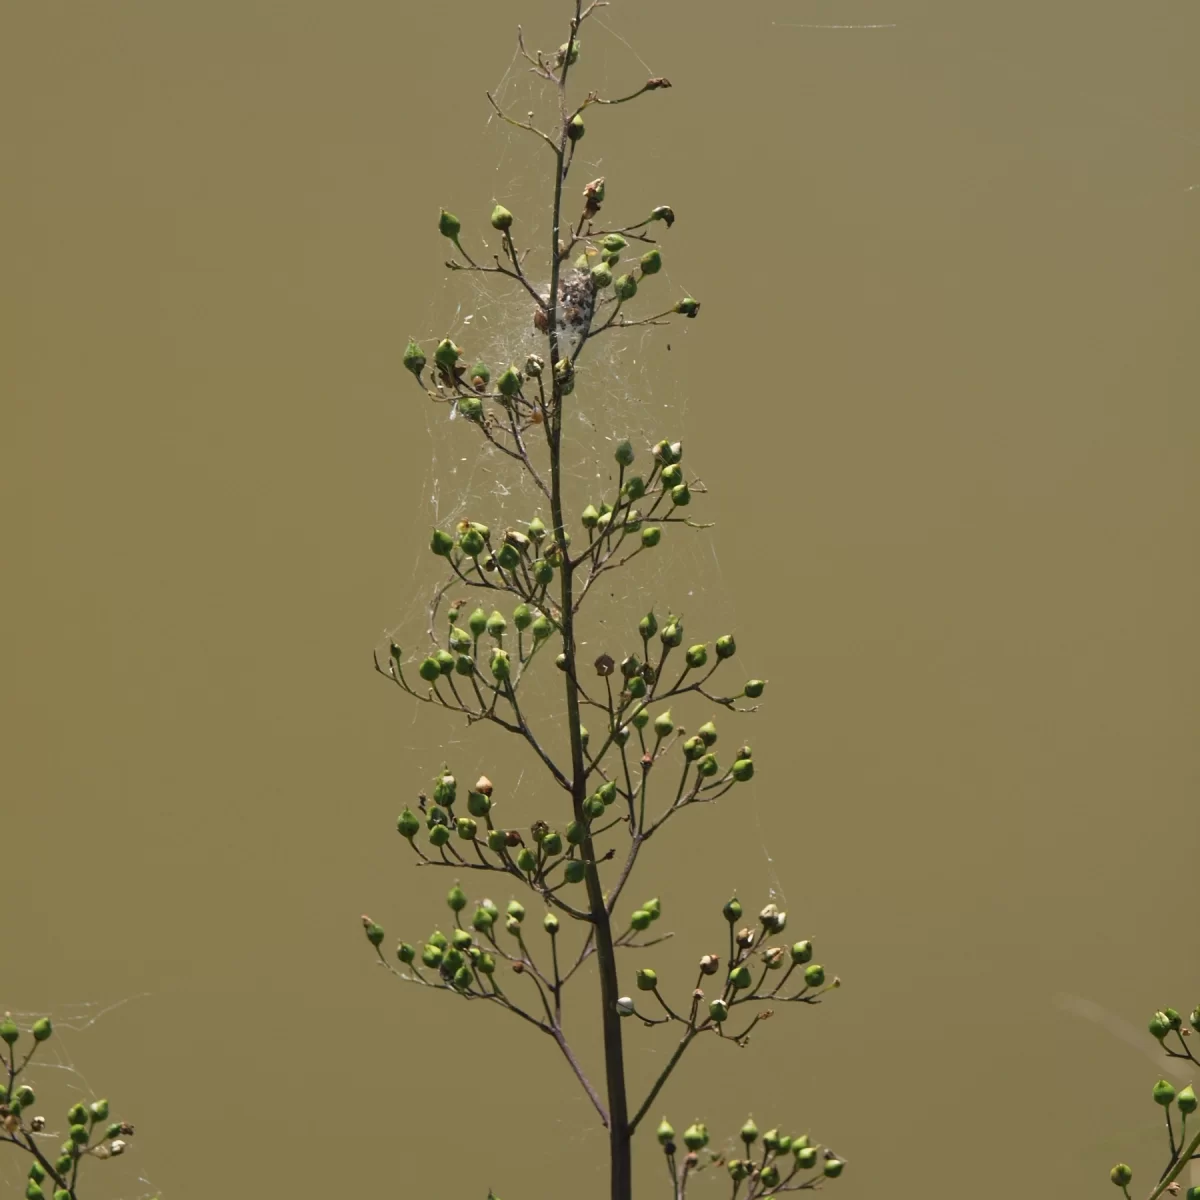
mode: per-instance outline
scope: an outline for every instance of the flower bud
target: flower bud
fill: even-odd
[[[445,210],[440,209],[438,227],[441,234],[448,239],[456,241],[461,229],[461,224],[457,217]]]
[[[662,259],[660,251],[656,248],[652,248],[642,255],[640,261],[640,265],[642,273],[647,276],[656,274],[662,269]]]
[[[1133,1173],[1131,1169],[1127,1164],[1120,1163],[1113,1167],[1110,1173],[1110,1178],[1114,1185],[1122,1187],[1126,1187],[1131,1181],[1133,1177]]]
[[[708,1144],[709,1134],[705,1124],[697,1122],[690,1125],[684,1134],[684,1142],[690,1151],[698,1151]]]
[[[750,698],[757,698],[762,695],[765,685],[765,681],[759,680],[750,680],[744,685],[744,695]]]
[[[723,914],[725,918],[731,925],[736,923],[741,917],[743,910],[741,904],[735,896],[728,901],[723,907]]]
[[[808,987],[819,987],[825,982],[825,971],[822,965],[816,964],[811,964],[805,970],[804,974],[805,982]]]
[[[754,765],[752,759],[739,759],[734,762],[731,771],[734,779],[738,782],[744,782],[748,781],[753,777],[754,771]]]
[[[461,816],[457,818],[456,825],[459,837],[464,840],[474,840],[477,830],[477,824],[475,820],[468,816]]]
[[[635,1013],[635,1005],[633,1000],[628,997],[621,997],[616,1002],[615,1006],[618,1013],[621,1017],[626,1017]]]
[[[693,318],[697,316],[700,307],[700,303],[691,298],[684,298],[676,303],[674,307],[675,312],[689,318]]]
[[[35,1021],[32,1027],[32,1034],[37,1042],[41,1042],[47,1040],[52,1034],[53,1030],[51,1020],[46,1016]]]
[[[510,365],[500,376],[497,381],[497,389],[503,396],[510,397],[514,396],[520,391],[522,382],[521,375],[514,365]]]
[[[513,223],[513,214],[502,205],[496,204],[492,212],[490,220],[493,227],[499,231],[506,231],[510,229]]]
[[[732,985],[735,989],[742,990],[751,986],[752,980],[752,976],[749,968],[744,965],[739,965],[730,973],[729,980]]]
[[[576,884],[583,881],[586,871],[585,865],[581,860],[575,859],[571,859],[565,864],[564,871],[564,878],[567,883]]]
[[[675,1137],[675,1131],[664,1116],[657,1129],[656,1134],[659,1143],[664,1145],[669,1142],[673,1141]]]
[[[548,912],[544,917],[543,922],[543,926],[546,932],[552,937],[558,933],[560,924],[558,917],[552,912]]]
[[[844,1167],[844,1162],[835,1158],[830,1158],[825,1160],[823,1171],[824,1175],[829,1178],[836,1178],[841,1174]]]
[[[657,978],[655,970],[644,968],[638,970],[636,976],[636,984],[639,990],[646,991],[653,991],[657,986]]]
[[[631,299],[636,295],[638,288],[637,279],[631,274],[627,273],[617,278],[614,283],[614,290],[619,300],[623,302]]]
[[[728,1018],[729,1012],[728,1004],[722,999],[714,999],[709,1006],[709,1016],[714,1024],[721,1024]]]
[[[1188,1084],[1177,1093],[1176,1102],[1179,1109],[1184,1115],[1189,1115],[1195,1111],[1197,1107],[1197,1097],[1192,1085]]]
[[[466,907],[467,901],[466,894],[456,881],[454,886],[450,889],[446,897],[447,903],[451,910],[455,912],[460,912]]]

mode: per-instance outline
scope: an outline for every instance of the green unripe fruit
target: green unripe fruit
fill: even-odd
[[[841,1174],[844,1167],[844,1163],[838,1159],[832,1158],[826,1160],[824,1165],[823,1172],[826,1177],[831,1178],[836,1178]]]
[[[428,657],[419,664],[418,671],[419,676],[424,680],[431,683],[437,680],[441,674],[441,668],[437,659],[433,657]]]
[[[643,546],[647,548],[652,548],[658,545],[661,539],[662,531],[660,527],[656,526],[645,527],[641,532],[641,541]]]
[[[670,490],[679,484],[683,481],[682,468],[677,464],[671,464],[663,468],[660,474],[660,480],[664,490]]]
[[[663,1145],[673,1141],[675,1137],[675,1131],[664,1116],[657,1129],[656,1134],[658,1142]]]
[[[588,833],[586,824],[573,820],[566,827],[566,833],[567,841],[573,845],[579,845],[587,838]]]
[[[749,1173],[749,1169],[744,1161],[739,1159],[729,1159],[726,1165],[731,1178],[736,1184],[746,1179]]]
[[[478,557],[483,551],[485,547],[485,539],[479,531],[473,528],[468,528],[459,535],[458,544],[463,553],[473,558]]]
[[[493,611],[486,621],[486,630],[489,635],[498,639],[502,637],[507,628],[507,622],[503,615],[498,611]]]
[[[28,1180],[24,1194],[26,1200],[45,1200],[45,1194],[39,1183],[32,1179]]]
[[[541,843],[543,850],[547,856],[551,857],[559,855],[563,849],[563,840],[561,835],[556,831],[550,831],[543,838]]]
[[[644,707],[637,710],[633,715],[630,722],[639,730],[644,728],[649,721],[649,713]]]
[[[531,627],[531,632],[533,636],[535,643],[539,643],[549,637],[554,629],[553,623],[549,618],[544,615],[539,615],[534,621]]]
[[[472,367],[470,371],[470,377],[473,385],[485,387],[491,378],[491,373],[490,368],[485,362],[479,362]],[[460,412],[463,412],[461,401],[460,402]]]
[[[409,964],[413,963],[416,953],[415,947],[411,943],[402,942],[397,945],[397,956],[400,961],[405,964]]]
[[[626,480],[622,488],[622,495],[626,500],[635,501],[641,499],[645,494],[645,482],[641,475],[633,475]]]
[[[734,779],[738,782],[744,782],[748,781],[753,777],[754,771],[754,765],[752,760],[748,759],[740,759],[735,761],[731,770]]]
[[[668,736],[673,732],[674,727],[670,709],[657,716],[654,720],[654,730],[657,736],[661,738]]]
[[[455,802],[457,793],[457,782],[455,777],[447,772],[440,776],[435,782],[433,796],[435,803],[449,807]]]
[[[584,810],[587,817],[593,820],[603,815],[605,810],[605,805],[599,796],[594,795],[586,800],[584,804]]]
[[[735,897],[727,901],[723,908],[723,914],[726,920],[731,924],[736,923],[742,917],[743,909],[738,899]]]
[[[697,733],[707,746],[712,746],[718,739],[718,734],[714,723],[710,721],[700,726]]]
[[[822,965],[816,964],[812,964],[806,968],[804,974],[806,985],[810,987],[819,987],[825,982],[825,971]]]
[[[626,239],[621,235],[616,233],[610,233],[601,239],[600,244],[604,251],[608,253],[618,253],[627,247],[628,243]]]
[[[595,529],[601,515],[594,505],[588,504],[583,511],[581,515],[581,522],[586,529]]]
[[[465,964],[457,969],[453,977],[453,983],[456,989],[463,991],[467,991],[471,986],[474,981],[474,975],[471,969]]]
[[[435,930],[430,936],[427,943],[445,951],[450,944],[449,940],[444,933],[439,930]]]
[[[735,989],[743,990],[751,985],[752,981],[751,973],[748,967],[742,965],[735,968],[729,976],[729,980]]]
[[[683,507],[690,504],[691,494],[687,482],[676,485],[671,491],[672,501],[677,507]]]
[[[501,395],[508,397],[514,396],[521,390],[522,378],[520,373],[515,366],[511,365],[498,378],[496,386]]]
[[[660,640],[664,646],[671,648],[677,647],[682,643],[683,630],[682,623],[676,619],[663,628],[660,635]]]
[[[655,970],[644,968],[638,970],[636,976],[636,984],[638,989],[647,992],[655,990],[657,986],[657,978]]]
[[[614,290],[619,300],[624,301],[630,300],[636,295],[638,288],[637,279],[631,274],[627,273],[617,278],[614,283]]]
[[[727,1003],[721,999],[714,999],[709,1006],[709,1015],[711,1020],[716,1024],[721,1024],[728,1018],[729,1010]]]
[[[793,944],[790,951],[791,959],[794,964],[801,965],[807,963],[811,960],[813,952],[812,943],[808,940],[802,940]]]
[[[518,631],[525,631],[532,623],[534,618],[532,612],[527,604],[521,602],[513,611],[513,622]]]
[[[481,607],[477,607],[470,615],[468,619],[468,627],[473,637],[478,638],[484,633],[487,623],[487,615]]]
[[[464,965],[465,961],[463,953],[457,947],[453,947],[444,952],[443,967],[447,973],[452,974]]]
[[[629,440],[622,440],[616,447],[614,451],[614,457],[616,462],[621,466],[626,467],[632,464],[634,460],[634,450]]]
[[[572,144],[580,141],[584,136],[586,131],[584,122],[580,114],[576,114],[569,122],[567,128],[567,135]]]
[[[397,819],[397,827],[400,834],[411,841],[420,830],[420,819],[407,806]]]
[[[435,361],[448,372],[453,370],[461,354],[460,348],[455,345],[451,339],[446,338],[439,342],[435,350]]]
[[[706,1125],[700,1122],[695,1122],[684,1132],[684,1142],[689,1150],[695,1152],[707,1145],[709,1140],[709,1135]]]
[[[541,542],[546,535],[547,530],[545,525],[541,518],[536,516],[530,520],[527,527],[529,536],[536,542]]]
[[[804,1146],[795,1151],[794,1154],[798,1167],[802,1169],[808,1169],[815,1165],[817,1158],[817,1151],[814,1147],[808,1146]]]
[[[511,669],[510,659],[508,653],[500,648],[493,649],[490,665],[492,675],[499,683],[509,680]]]
[[[455,912],[459,912],[466,907],[467,902],[467,898],[465,893],[457,883],[447,893],[447,903],[451,910]]]
[[[749,680],[744,687],[744,694],[750,698],[757,698],[762,695],[765,685],[765,681],[759,680]]]
[[[792,1143],[792,1151],[797,1157],[805,1149],[810,1146],[810,1138],[806,1135],[800,1135],[791,1139]]]
[[[657,920],[661,915],[661,902],[659,898],[655,897],[643,903],[641,910],[649,914],[652,921]]]
[[[496,853],[500,853],[506,847],[507,841],[505,831],[498,829],[493,829],[488,831],[487,840],[487,844],[489,849]]]
[[[780,1182],[780,1176],[777,1166],[773,1163],[769,1163],[761,1169],[759,1179],[761,1184],[768,1189],[773,1188]]]
[[[89,1113],[90,1119],[93,1123],[107,1119],[109,1112],[109,1103],[107,1099],[100,1099],[89,1105]]]
[[[80,1124],[74,1124],[70,1127],[69,1136],[71,1141],[78,1145],[85,1145],[89,1140],[90,1135],[87,1126]]]
[[[473,938],[471,933],[463,929],[455,929],[452,935],[452,945],[460,951],[467,952],[473,943]]]
[[[626,684],[626,690],[633,699],[640,699],[644,698],[647,692],[647,685],[644,678],[639,675],[635,675],[628,680]]]
[[[1177,1105],[1180,1111],[1185,1115],[1189,1115],[1195,1111],[1197,1107],[1197,1097],[1193,1087],[1190,1083],[1179,1091],[1176,1100]]]
[[[476,970],[484,974],[489,975],[494,973],[496,966],[496,962],[494,957],[490,952],[486,952],[481,953],[475,965]]]
[[[652,919],[649,913],[639,909],[632,912],[630,923],[632,928],[637,931],[643,931],[650,926]]]
[[[580,723],[579,730],[580,742],[585,749],[587,747],[590,737],[588,730]]]
[[[1182,1027],[1182,1018],[1179,1012],[1170,1006],[1162,1010],[1169,1022],[1172,1030],[1180,1030]]]
[[[552,565],[543,558],[534,561],[532,568],[535,582],[541,585],[549,585],[553,580],[554,574]]]
[[[50,1018],[44,1017],[35,1021],[32,1027],[32,1032],[34,1037],[37,1042],[41,1042],[46,1040],[52,1035],[53,1029]]]
[[[500,548],[496,555],[496,561],[502,569],[512,571],[519,563],[521,559],[519,550],[512,543],[505,542]]]
[[[676,465],[682,458],[682,448],[681,443],[671,443],[665,439],[655,445],[654,452],[656,459],[666,465]]]
[[[525,916],[525,910],[523,906],[519,901],[514,899],[507,906],[506,911],[509,916],[519,922],[523,921]]]
[[[656,248],[652,248],[642,255],[640,261],[640,266],[644,275],[652,275],[658,273],[662,267],[662,259],[660,251]]]
[[[649,612],[639,622],[639,633],[644,640],[648,640],[657,634],[658,624],[654,612]]]
[[[1189,1023],[1196,1032],[1200,1032],[1200,1004],[1189,1014]]]
[[[479,903],[479,908],[488,913],[494,921],[499,915],[499,909],[491,899],[486,898]]]
[[[56,1160],[55,1165],[56,1170],[62,1175],[69,1172],[75,1160],[73,1155],[68,1153],[64,1153]],[[65,1189],[59,1189],[55,1191],[54,1200],[71,1200],[70,1192]]]
[[[695,761],[703,757],[706,751],[703,741],[698,735],[693,735],[684,741],[683,746],[683,750],[685,757],[688,761]]]
[[[384,938],[384,931],[382,927],[373,922],[365,922],[364,927],[366,936],[371,945],[378,947],[382,942]]]
[[[597,789],[596,794],[605,806],[611,805],[617,797],[617,788],[615,782],[611,781],[607,781]]]
[[[697,767],[699,774],[707,778],[714,776],[718,773],[719,769],[718,759],[713,754],[705,754],[697,763]]]
[[[480,792],[470,791],[468,795],[468,811],[473,817],[482,818],[486,816],[490,809],[492,803],[490,797]]]
[[[700,303],[691,298],[684,298],[676,303],[674,307],[674,311],[689,318],[693,318],[697,316],[700,307]]]
[[[552,937],[558,933],[560,924],[558,917],[553,913],[547,913],[544,917],[543,922],[543,926],[546,932]]]
[[[438,529],[434,529],[431,536],[430,547],[434,554],[439,556],[448,557],[454,548],[453,538],[447,533]]]
[[[610,286],[613,281],[613,275],[611,269],[608,264],[603,262],[591,269],[591,277],[594,287],[598,290],[602,290]]]
[[[462,816],[457,819],[456,824],[458,835],[462,840],[474,840],[477,832],[477,824],[475,820],[468,816]]]
[[[585,864],[579,860],[570,860],[565,864],[564,871],[564,877],[567,883],[576,884],[583,881],[585,874]]]
[[[455,662],[455,657],[445,650],[439,649],[432,656],[437,663],[441,674],[446,675],[450,674],[454,668]]]
[[[517,854],[516,862],[519,869],[524,873],[528,874],[533,872],[537,862],[535,854],[527,847],[523,847]]]
[[[733,657],[736,652],[736,643],[732,634],[719,637],[715,644],[715,649],[719,659],[724,660]]]
[[[1148,1026],[1149,1032],[1161,1042],[1172,1030],[1172,1023],[1165,1013],[1157,1010],[1152,1017]]]
[[[470,656],[461,653],[454,661],[454,672],[460,676],[467,677],[475,674],[475,664]]]
[[[774,1128],[763,1134],[763,1144],[766,1149],[774,1153],[778,1153],[780,1140],[778,1130]]]
[[[444,209],[440,209],[438,227],[441,235],[453,241],[457,239],[461,229],[461,224],[457,217]]]
[[[461,628],[456,627],[452,627],[449,636],[449,644],[451,649],[459,653],[465,653],[470,651],[473,639],[471,635]]]
[[[512,213],[500,204],[496,204],[492,212],[490,220],[493,227],[499,231],[505,231],[511,228],[514,219]]]
[[[495,915],[488,909],[481,906],[476,909],[472,919],[472,927],[477,931],[481,933],[487,933],[491,931],[495,920]]]
[[[477,396],[466,395],[459,398],[457,405],[458,412],[467,420],[478,423],[483,417],[483,404]]]
[[[1133,1173],[1131,1169],[1127,1164],[1120,1163],[1113,1167],[1110,1173],[1110,1178],[1114,1185],[1122,1187],[1126,1187],[1131,1181],[1133,1177]]]
[[[786,1154],[791,1150],[792,1138],[786,1135],[781,1135],[779,1138],[779,1154]]]
[[[30,1166],[28,1174],[29,1178],[36,1182],[42,1182],[46,1177],[46,1171],[36,1159]]]
[[[1164,1079],[1160,1079],[1154,1086],[1153,1091],[1153,1097],[1155,1102],[1164,1107],[1169,1106],[1174,1100],[1176,1095],[1176,1091],[1172,1084]]]
[[[33,1089],[27,1085],[22,1085],[16,1089],[15,1100],[24,1108],[32,1106],[36,1099],[36,1095]]]

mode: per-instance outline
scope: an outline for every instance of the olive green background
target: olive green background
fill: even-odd
[[[1196,928],[1200,530],[1196,288],[1200,122],[1194,66],[1200,11],[1188,2],[958,5],[941,0],[749,0],[739,5],[624,2],[603,16],[674,89],[592,118],[584,147],[622,201],[675,205],[667,263],[705,307],[699,320],[647,344],[640,368],[655,396],[686,399],[685,427],[629,430],[687,437],[687,461],[708,482],[713,555],[668,538],[651,576],[660,610],[687,602],[689,638],[738,630],[738,670],[770,679],[764,710],[722,736],[754,740],[755,783],[677,824],[628,898],[658,892],[676,939],[639,958],[685,996],[696,956],[721,944],[720,904],[736,886],[749,907],[774,888],[845,987],[820,1008],[778,1013],[745,1050],[700,1043],[660,1104],[678,1126],[703,1116],[721,1144],[746,1115],[825,1138],[850,1162],[839,1196],[1102,1192],[1110,1163],[1127,1156],[1145,1182],[1160,1161],[1150,1058],[1054,1001],[1069,993],[1142,1027],[1154,1006],[1200,1002]],[[402,986],[371,966],[358,913],[416,939],[442,918],[443,875],[413,870],[392,822],[448,752],[461,776],[527,777],[509,820],[557,813],[517,748],[408,703],[371,673],[368,654],[428,585],[430,415],[398,362],[408,332],[433,333],[455,308],[433,219],[441,203],[478,225],[492,203],[502,150],[544,170],[547,156],[489,128],[483,91],[507,70],[516,20],[545,48],[564,40],[564,4],[6,2],[0,9],[4,544],[0,1007],[68,1015],[74,1002],[127,1003],[61,1042],[83,1077],[41,1074],[51,1116],[71,1086],[94,1086],[140,1127],[131,1156],[93,1171],[97,1196],[424,1194],[514,1199],[605,1194],[603,1148],[588,1106],[547,1041],[504,1015]],[[581,62],[612,92],[646,77],[633,53],[596,27]],[[635,1093],[669,1054],[670,1033],[625,1026]],[[594,1064],[595,1000],[580,991],[571,1028]],[[650,1138],[639,1148],[640,1195],[665,1194]],[[466,429],[437,427],[434,442],[474,455]],[[20,1163],[0,1155],[0,1184],[16,1194]],[[805,29],[784,24],[895,23],[891,29]]]

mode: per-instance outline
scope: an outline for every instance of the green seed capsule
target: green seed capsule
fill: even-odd
[[[563,847],[563,840],[561,834],[555,831],[551,831],[546,833],[541,842],[544,853],[549,857],[554,857],[562,853]]]
[[[460,534],[458,544],[463,553],[473,558],[478,557],[485,548],[485,539],[478,531],[472,528],[468,528]]]
[[[660,898],[655,897],[643,903],[641,907],[642,911],[648,913],[652,921],[659,919],[662,910]]]
[[[455,972],[453,979],[454,986],[461,991],[468,991],[474,981],[474,974],[468,966],[464,965]]]
[[[397,819],[397,827],[402,836],[411,841],[420,830],[420,820],[412,810],[406,807]]]
[[[674,1140],[675,1136],[675,1131],[664,1116],[657,1129],[656,1134],[658,1142],[664,1145]]]
[[[792,946],[790,952],[792,962],[798,965],[802,965],[809,962],[812,959],[813,949],[811,942],[807,940],[795,942]]]
[[[806,985],[810,987],[819,987],[825,982],[825,971],[822,965],[816,964],[812,964],[807,967],[804,974]]]
[[[567,125],[567,136],[572,143],[580,141],[584,136],[586,131],[584,122],[580,114],[576,114]]]
[[[735,989],[742,990],[751,986],[752,978],[749,968],[744,965],[735,968],[730,974],[729,978],[730,982]]]
[[[410,964],[414,961],[416,952],[415,948],[412,944],[404,942],[400,942],[397,947],[397,956],[400,961],[405,964]]]
[[[106,1120],[109,1114],[109,1104],[108,1100],[102,1098],[92,1103],[89,1107],[89,1116],[92,1123]]]
[[[1180,1090],[1176,1098],[1176,1102],[1179,1109],[1184,1115],[1189,1115],[1195,1111],[1197,1107],[1197,1097],[1193,1087],[1190,1083]]]
[[[674,729],[673,721],[669,709],[655,717],[653,725],[656,734],[660,739],[670,735]]]
[[[1114,1185],[1121,1187],[1125,1187],[1132,1181],[1133,1173],[1131,1169],[1127,1164],[1120,1163],[1113,1167],[1110,1173],[1110,1178]]]
[[[553,567],[546,559],[536,559],[532,566],[533,575],[536,583],[540,585],[548,585],[553,581],[554,575]]]
[[[487,623],[487,615],[481,607],[477,607],[470,615],[468,619],[468,627],[473,637],[478,638],[485,632]]]
[[[780,1175],[777,1166],[773,1163],[769,1163],[761,1169],[759,1179],[761,1184],[768,1189],[773,1188],[780,1182]]]
[[[658,545],[661,539],[662,531],[660,527],[656,526],[649,526],[641,530],[641,541],[644,548],[652,548]]]
[[[507,841],[505,831],[498,829],[493,829],[488,831],[487,842],[489,849],[496,853],[499,853],[504,850]]]
[[[700,774],[707,778],[714,776],[719,772],[719,764],[715,755],[711,754],[705,754],[697,763],[697,769]]]
[[[559,932],[559,918],[553,913],[547,913],[543,919],[543,927],[548,934],[553,937]]]
[[[584,804],[584,811],[588,818],[594,820],[602,816],[605,810],[605,806],[602,800],[597,796],[592,796],[587,799]]]
[[[679,507],[683,507],[690,504],[691,494],[688,484],[685,482],[673,487],[671,493],[673,504]]]
[[[89,1141],[90,1135],[88,1128],[82,1124],[75,1124],[70,1127],[69,1136],[71,1141],[78,1145],[85,1145]]]
[[[817,1158],[817,1152],[816,1148],[809,1146],[805,1146],[794,1152],[794,1155],[798,1166],[802,1169],[808,1169],[815,1165]]]
[[[510,365],[498,378],[496,386],[501,395],[508,397],[515,396],[521,390],[522,382],[521,374],[514,365]]]
[[[744,694],[750,698],[757,698],[762,695],[765,685],[765,681],[759,680],[751,680],[746,683],[744,687]]]
[[[718,733],[714,723],[709,721],[700,726],[697,733],[706,745],[711,747],[718,739]]]
[[[627,247],[628,243],[626,239],[621,235],[616,233],[610,233],[600,240],[600,245],[607,253],[618,253]]]
[[[452,974],[465,964],[465,958],[461,950],[456,947],[453,947],[444,952],[443,964],[445,971]]]
[[[456,346],[451,339],[446,338],[439,342],[435,350],[435,361],[448,372],[452,372],[456,365],[461,354],[460,348]]]
[[[513,610],[513,622],[518,631],[526,631],[534,620],[532,612],[527,604],[521,603]]]
[[[32,1027],[32,1032],[36,1041],[41,1042],[47,1040],[52,1034],[53,1030],[50,1018],[44,1017],[35,1021]]]
[[[521,559],[519,550],[511,544],[506,542],[500,548],[496,555],[496,561],[502,569],[510,571],[515,570]]]
[[[645,680],[641,675],[630,677],[626,684],[626,690],[633,699],[643,699],[647,693],[647,685]]]
[[[430,547],[435,555],[446,557],[450,555],[454,547],[454,540],[450,535],[439,529],[434,529],[431,536]]]
[[[660,480],[664,490],[669,490],[683,482],[682,468],[677,464],[671,464],[663,468],[660,474]]]
[[[483,793],[472,791],[468,793],[467,805],[470,815],[477,818],[484,818],[491,809],[491,799]]]
[[[689,318],[696,318],[700,307],[700,303],[691,298],[684,298],[676,303],[674,307],[675,312]]]
[[[438,227],[441,235],[451,240],[456,240],[461,230],[461,224],[458,218],[444,209],[440,209]]]
[[[444,933],[439,930],[435,930],[430,936],[427,943],[445,951],[450,944],[449,940]]]
[[[613,281],[613,275],[610,266],[606,263],[602,263],[592,267],[590,272],[593,285],[598,290],[602,290],[610,286]]]
[[[620,301],[629,301],[637,294],[638,284],[636,277],[627,273],[617,278],[614,283],[614,291]]]
[[[831,1178],[836,1178],[841,1174],[844,1167],[844,1163],[838,1159],[832,1158],[826,1160],[824,1165],[823,1172],[826,1177]]]
[[[585,841],[588,835],[587,824],[573,820],[566,827],[566,833],[567,841],[573,845],[578,845]]]
[[[1164,1012],[1159,1011],[1154,1013],[1149,1023],[1149,1031],[1157,1040],[1162,1041],[1172,1030],[1172,1025],[1170,1020]]]
[[[648,612],[639,622],[639,633],[644,640],[648,640],[657,634],[658,624],[654,612]]]
[[[427,360],[419,345],[411,337],[402,356],[403,365],[419,380],[426,364]]]
[[[723,908],[723,915],[730,924],[734,924],[742,917],[743,909],[738,899],[735,897],[727,901]]]
[[[511,670],[510,658],[507,652],[499,648],[495,648],[492,653],[490,668],[493,676],[499,683],[509,680]]]
[[[507,628],[507,622],[503,615],[498,611],[493,611],[486,623],[486,630],[489,635],[498,639],[502,638]]]
[[[727,1003],[721,999],[714,999],[709,1006],[709,1011],[710,1019],[716,1024],[721,1024],[728,1018],[729,1010]]]
[[[616,447],[614,453],[614,458],[619,465],[625,467],[631,465],[634,460],[634,451],[631,442],[627,440],[622,440]]]
[[[527,874],[532,873],[536,866],[537,861],[536,856],[528,847],[523,847],[517,854],[516,862],[518,867],[522,872]]]
[[[634,911],[631,916],[630,923],[632,928],[637,931],[643,931],[650,926],[652,919],[649,913],[640,909]]]
[[[597,790],[596,794],[606,807],[610,805],[615,801],[617,794],[617,788],[615,782],[611,781],[607,781]]]
[[[585,864],[579,860],[570,860],[565,864],[564,871],[564,877],[567,883],[576,884],[583,881],[585,874]]]
[[[456,824],[458,835],[462,840],[474,840],[477,830],[477,824],[475,820],[468,816],[462,816],[457,819]]]
[[[734,762],[731,772],[735,780],[739,782],[745,782],[751,779],[754,773],[754,765],[752,760],[748,759],[739,759]]]
[[[657,986],[657,978],[655,970],[644,968],[638,970],[636,976],[636,984],[639,990],[650,992],[655,990]]]
[[[708,1144],[709,1134],[706,1125],[700,1122],[696,1122],[687,1129],[684,1134],[684,1141],[689,1150],[698,1151]]]
[[[476,909],[472,919],[472,926],[477,932],[484,933],[488,933],[492,929],[495,919],[494,914],[488,909],[481,906]]]
[[[490,221],[493,227],[499,231],[505,231],[511,228],[514,219],[512,213],[500,204],[496,204],[491,215]]]

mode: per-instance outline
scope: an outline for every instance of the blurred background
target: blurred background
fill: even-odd
[[[570,189],[605,174],[614,220],[673,204],[661,298],[699,297],[701,319],[605,348],[580,381],[573,510],[601,494],[611,437],[683,436],[714,530],[674,539],[596,599],[585,636],[619,657],[649,604],[685,612],[690,641],[738,633],[738,672],[770,680],[762,712],[721,727],[756,746],[755,783],[677,823],[626,898],[658,893],[675,939],[623,967],[651,966],[684,996],[697,958],[725,936],[719,906],[735,888],[749,908],[775,898],[845,986],[820,1008],[781,1012],[746,1048],[698,1044],[657,1106],[680,1128],[700,1116],[724,1145],[747,1115],[826,1140],[850,1163],[838,1195],[1006,1194],[1097,1187],[1119,1157],[1145,1180],[1162,1165],[1152,1062],[1064,997],[1080,997],[1140,1029],[1155,1007],[1200,1002],[1195,930],[1200,639],[1200,414],[1196,402],[1200,115],[1194,60],[1200,10],[1185,2],[958,5],[942,0],[748,0],[736,5],[620,2],[587,31],[577,82],[616,95],[664,73],[674,89],[591,116]],[[93,1088],[139,1128],[130,1156],[92,1170],[97,1196],[323,1195],[368,1186],[470,1197],[604,1196],[604,1139],[553,1047],[514,1020],[399,984],[372,965],[359,913],[414,941],[444,919],[445,875],[414,870],[393,821],[446,760],[464,780],[486,769],[520,825],[560,804],[515,745],[410,703],[371,672],[369,653],[389,634],[419,648],[435,566],[425,549],[432,520],[471,508],[483,521],[523,510],[468,431],[425,402],[399,364],[405,340],[453,332],[470,354],[518,346],[529,314],[504,291],[490,309],[474,281],[446,278],[435,214],[444,203],[473,237],[498,199],[545,245],[545,149],[488,120],[487,87],[524,109],[513,24],[546,50],[565,40],[567,4],[66,2],[0,7],[0,91],[6,119],[0,326],[4,327],[3,862],[0,1009],[56,1016],[63,1072],[40,1076],[51,1113]],[[671,1051],[669,1033],[626,1026],[633,1092],[640,1094]],[[569,1017],[584,1059],[596,1064],[596,1002],[582,990]],[[665,1186],[649,1134],[639,1150],[640,1195]],[[14,1191],[24,1166],[10,1153],[0,1183]]]

